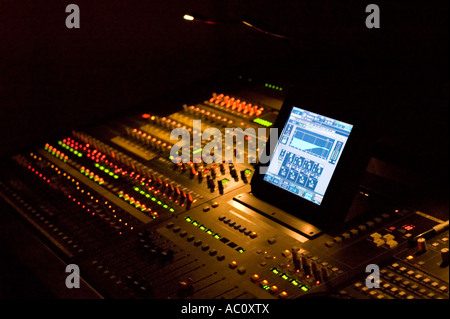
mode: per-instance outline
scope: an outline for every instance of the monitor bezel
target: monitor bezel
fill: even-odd
[[[251,182],[251,191],[253,195],[301,219],[323,228],[330,228],[336,223],[344,221],[351,205],[358,192],[360,181],[369,161],[369,155],[364,133],[365,123],[364,116],[353,108],[337,101],[340,105],[330,105],[331,101],[317,97],[289,92],[286,97],[276,121],[273,127],[278,128],[278,138],[279,138],[292,111],[293,107],[295,107],[353,125],[353,126],[336,167],[320,205],[317,204],[268,182],[263,179],[265,174],[260,174],[260,166],[268,167],[271,162],[258,164]],[[271,140],[269,137],[264,151],[266,155],[269,149],[274,149],[275,145],[270,144]]]

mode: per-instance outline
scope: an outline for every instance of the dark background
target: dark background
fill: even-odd
[[[404,177],[412,181],[415,172],[428,177],[427,184],[420,186],[432,192],[448,188],[448,109],[448,45],[448,0],[415,1],[309,0],[280,1],[210,0],[191,1],[95,0],[2,0],[0,4],[0,157],[5,157],[45,142],[74,128],[92,123],[100,123],[103,117],[129,112],[137,105],[145,105],[155,111],[167,111],[151,101],[177,97],[182,101],[190,89],[234,73],[246,72],[270,81],[278,81],[319,96],[331,92],[345,91],[348,103],[357,105],[360,112],[372,119],[367,129],[374,132],[377,155],[405,169]],[[5,292],[10,296],[47,296],[48,292],[23,276],[27,272],[7,249],[1,248],[0,259],[9,261],[2,264],[0,281],[11,283],[12,290]],[[186,22],[181,18],[186,11],[195,12],[214,19],[231,20],[246,18],[257,25],[294,38],[290,43],[252,30],[240,24],[216,26]],[[366,29],[366,5],[375,2],[381,9],[381,29]],[[81,10],[81,29],[67,29],[65,7],[75,2]],[[5,241],[17,240],[19,247],[30,248],[18,231],[4,235]],[[20,227],[11,221],[11,228]]]
[[[98,122],[103,117],[129,109],[140,103],[165,96],[174,96],[184,88],[210,78],[250,69],[269,79],[273,71],[284,83],[303,85],[314,83],[319,85],[345,82],[366,85],[365,89],[372,94],[369,98],[381,120],[375,125],[384,132],[381,137],[386,153],[402,165],[412,165],[413,169],[430,169],[430,173],[448,179],[448,1],[377,1],[381,12],[381,29],[367,29],[365,25],[367,1],[356,0],[232,1],[122,1],[91,0],[61,1],[36,0],[30,1],[7,1],[0,2],[0,156],[7,156],[81,125]],[[250,21],[269,30],[296,38],[291,44],[255,31],[240,24],[216,26],[186,22],[181,18],[186,11],[195,12],[215,19],[230,20],[246,17]],[[74,2],[80,7],[81,29],[66,29],[66,6]],[[355,85],[355,93],[361,93]]]

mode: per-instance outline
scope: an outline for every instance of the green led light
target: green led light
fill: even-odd
[[[139,193],[142,195],[145,195],[146,194],[142,189]]]
[[[140,191],[139,186],[138,188],[137,186],[133,188],[136,192],[139,192]]]
[[[271,271],[275,274],[279,274],[280,272],[280,270],[274,267],[269,270]]]
[[[252,170],[249,169],[245,169],[245,174],[248,175],[252,173]]]
[[[300,286],[301,283],[297,280],[295,279],[293,279],[289,282],[295,286]]]
[[[246,252],[245,251],[245,249],[241,247],[238,247],[236,250],[240,253]]]
[[[169,205],[165,204],[164,203],[163,208],[167,208],[166,209],[169,207],[167,206]]]
[[[200,225],[199,228],[200,229],[204,231],[207,229],[204,225]]]
[[[101,169],[103,170],[104,169],[105,174],[106,173],[109,173],[110,171],[110,170],[106,168],[106,170],[103,166],[100,168]],[[102,169],[102,167],[103,167],[103,169]]]
[[[186,218],[185,216],[185,220],[190,223],[191,221],[192,223],[192,217],[191,219],[188,215]]]
[[[107,175],[113,176],[115,174],[113,172],[109,172],[109,174]]]
[[[225,185],[229,182],[229,180],[225,178],[220,181],[220,182]]]
[[[118,175],[114,175],[114,178],[117,179],[120,177]]]
[[[159,205],[162,205],[162,202],[161,201],[157,201],[158,206]]]
[[[310,288],[307,286],[304,285],[300,287],[300,289],[306,292],[306,290],[307,292]]]
[[[284,273],[283,272],[280,276],[281,278],[285,280],[289,280],[291,277],[288,275]]]
[[[173,156],[169,156],[169,159],[172,160],[173,160],[174,157]]]
[[[145,196],[146,198],[150,198],[151,197],[150,194],[146,194]]]
[[[152,202],[153,201],[155,201],[158,200],[154,197],[151,197]]]
[[[207,229],[209,230],[206,230],[206,233],[210,235],[212,235],[214,233],[211,229]]]
[[[95,163],[94,166],[98,168],[100,167],[100,164],[99,163]]]
[[[175,210],[172,208],[169,209],[170,212],[174,212]]]
[[[267,285],[263,285],[262,288],[266,290],[269,290],[270,288],[271,287]]]
[[[197,221],[193,221],[192,224],[195,226],[199,226],[199,223]]]
[[[219,239],[222,237],[220,234],[216,233],[213,235],[214,238]]]
[[[273,123],[269,121],[263,119],[257,118],[256,119],[252,120],[256,123],[266,127],[269,127],[273,125]]]

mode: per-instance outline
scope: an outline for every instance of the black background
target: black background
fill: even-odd
[[[377,150],[389,161],[430,178],[430,184],[424,186],[435,190],[448,187],[448,45],[448,0],[414,1],[310,0],[278,1],[202,0],[198,1],[88,0],[5,0],[0,2],[0,157],[5,157],[64,133],[69,129],[92,123],[98,123],[107,115],[124,113],[146,100],[150,110],[152,100],[178,95],[182,101],[186,87],[195,87],[207,79],[245,70],[249,70],[270,81],[271,77],[298,88],[315,91],[318,96],[331,87],[342,85],[349,103],[366,102],[357,104],[375,117],[369,129],[377,131]],[[195,12],[216,19],[232,20],[244,17],[260,26],[296,39],[290,44],[247,28],[241,24],[216,26],[186,22],[181,18],[186,11]],[[374,1],[381,9],[381,29],[369,29],[365,27],[366,6]],[[65,7],[74,2],[80,7],[81,29],[67,29]],[[19,269],[12,278],[21,277]]]

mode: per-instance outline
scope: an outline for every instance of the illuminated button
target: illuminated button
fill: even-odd
[[[364,285],[360,282],[356,282],[354,285],[354,288],[359,289]]]
[[[288,295],[286,291],[282,291],[278,296],[280,296],[278,297],[284,299],[288,297]]]
[[[271,293],[275,293],[279,290],[277,286],[276,285],[272,285],[269,290],[270,290]]]
[[[265,280],[260,281],[260,283],[261,287],[268,286],[268,281],[264,279]]]
[[[404,291],[399,291],[397,295],[402,298],[406,295],[406,292]]]
[[[413,295],[409,295],[405,298],[408,299],[414,299],[414,296]]]
[[[374,241],[375,245],[378,247],[383,246],[381,245],[385,244],[385,241],[381,239],[377,239],[375,240]]]
[[[236,268],[238,264],[237,263],[236,261],[232,261],[231,263],[230,261],[229,267],[232,269]]]
[[[210,205],[214,208],[216,208],[220,205],[219,204],[218,202],[214,202]]]
[[[440,286],[439,289],[440,291],[445,292],[448,290],[448,287],[444,286]]]
[[[392,240],[396,237],[391,234],[389,232],[388,234],[386,234],[382,237],[387,241]]]
[[[423,279],[423,282],[427,284],[430,283],[431,279],[427,277]]]
[[[257,233],[255,232],[251,232],[249,235],[249,237],[253,239],[257,237]]]
[[[438,282],[433,282],[432,281],[431,286],[436,288],[439,284]]]
[[[337,243],[341,243],[342,241],[342,237],[338,236],[337,236],[333,238],[333,241]]]
[[[394,240],[389,240],[385,243],[390,247],[388,248],[396,248],[394,247],[398,246],[398,242]]]
[[[357,235],[359,232],[359,230],[354,228],[352,230],[351,228],[349,232],[353,235]]]
[[[255,274],[251,276],[251,281],[256,282],[257,282],[261,279],[260,278],[258,274]]]
[[[380,239],[382,236],[382,235],[376,232],[374,233],[373,233],[369,236],[373,239],[372,240]]]
[[[286,250],[283,251],[282,254],[284,257],[287,257],[291,255],[291,251],[286,249]]]
[[[416,279],[420,280],[423,276],[424,275],[418,274],[414,276]]]
[[[409,270],[406,274],[410,276],[414,274],[414,271],[413,270]]]

